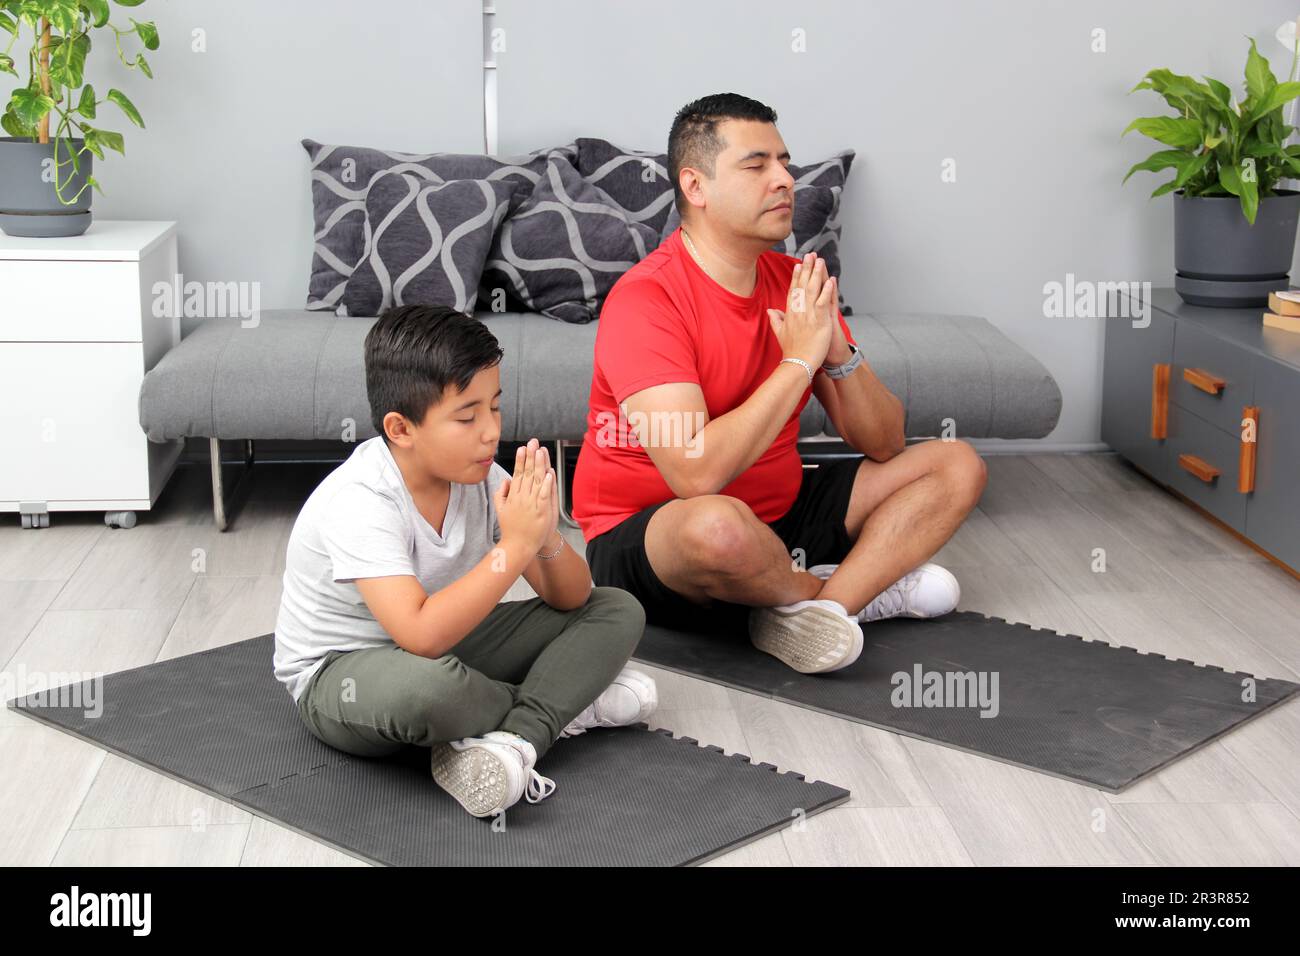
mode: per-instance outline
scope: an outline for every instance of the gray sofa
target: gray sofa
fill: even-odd
[[[374,436],[364,384],[363,340],[374,319],[292,310],[263,311],[255,324],[233,319],[206,319],[145,375],[139,397],[140,424],[150,440],[159,442],[196,437],[208,437],[212,461],[214,519],[219,529],[227,528],[227,495],[223,487],[219,441],[241,441],[247,471],[254,463],[256,440],[362,440]],[[844,317],[875,373],[904,403],[908,438],[941,435],[946,417],[954,419],[958,438],[1042,438],[1056,426],[1062,403],[1059,387],[1044,366],[985,319],[974,316],[916,313],[858,313]],[[584,434],[597,323],[569,324],[535,314],[478,312],[502,345],[502,443],[536,438],[552,443],[565,521],[572,522],[564,493],[565,446],[580,442]],[[814,396],[800,415],[800,439],[839,437]]]

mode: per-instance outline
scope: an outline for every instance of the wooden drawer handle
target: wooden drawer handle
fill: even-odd
[[[1184,453],[1178,455],[1178,464],[1187,471],[1207,483],[1211,482],[1220,474],[1219,470],[1195,455]]]
[[[1239,473],[1238,492],[1245,494],[1251,493],[1254,489],[1259,406],[1248,406],[1243,408],[1241,439],[1239,461]]]
[[[1169,385],[1171,368],[1170,363],[1155,363],[1153,368],[1151,421],[1151,438],[1159,440],[1167,438],[1167,421]]]
[[[1225,379],[1200,368],[1184,368],[1183,373],[1184,379],[1195,387],[1212,395],[1218,395],[1226,385]]]

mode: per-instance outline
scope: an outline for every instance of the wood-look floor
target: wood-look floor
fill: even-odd
[[[1300,863],[1300,703],[1291,701],[1118,795],[648,667],[659,682],[660,707],[651,724],[851,789],[849,803],[720,857],[710,865],[1202,865],[1288,865]],[[978,509],[934,559],[956,573],[962,585],[961,608],[1262,676],[1300,680],[1300,582],[1175,499],[1114,455],[988,456],[989,480]],[[264,634],[274,628],[287,537],[302,500],[333,465],[258,465],[250,496],[226,535],[212,528],[207,467],[185,466],[177,472],[154,510],[131,531],[107,529],[99,514],[54,514],[48,530],[22,531],[14,514],[0,517],[0,658],[6,671],[116,671]],[[10,711],[0,708],[0,865],[365,865],[343,853]],[[1106,573],[1092,571],[1094,548],[1106,549]],[[533,596],[522,578],[506,599]],[[583,548],[580,533],[568,531],[570,544]]]

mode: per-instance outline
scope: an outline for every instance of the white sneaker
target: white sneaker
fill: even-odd
[[[749,631],[752,644],[758,649],[770,654],[800,673],[825,673],[848,666],[857,659],[863,649],[863,635],[859,624],[837,601],[813,599],[782,606],[752,608],[749,615]]]
[[[938,564],[924,563],[888,587],[859,612],[857,618],[862,623],[899,616],[926,618],[941,616],[955,609],[960,600],[960,586],[955,576]],[[827,580],[839,565],[814,565],[808,572]]]
[[[648,675],[630,668],[624,668],[609,686],[562,730],[558,737],[563,738],[575,736],[594,728],[627,726],[646,720],[657,708],[657,689],[654,680]]]
[[[537,803],[555,791],[556,783],[533,769],[537,758],[534,746],[522,737],[506,731],[492,731],[482,736],[434,744],[431,750],[431,771],[433,779],[475,817],[497,816],[523,797],[530,803]]]

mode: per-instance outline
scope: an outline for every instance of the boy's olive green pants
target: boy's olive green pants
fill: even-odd
[[[540,598],[500,603],[446,655],[433,659],[410,653],[397,645],[329,653],[298,700],[299,713],[310,731],[328,745],[359,756],[386,756],[413,744],[421,747],[505,729],[533,743],[539,757],[547,751],[562,729],[609,686],[630,657],[644,630],[645,612],[636,597],[621,588],[594,586],[586,605],[571,611],[554,610]]]

